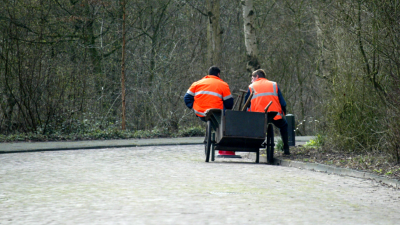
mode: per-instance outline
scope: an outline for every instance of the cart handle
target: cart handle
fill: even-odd
[[[264,111],[266,112],[264,113],[267,113],[269,108],[272,103],[272,101],[270,101],[268,105],[266,107]]]
[[[204,118],[206,121],[210,120],[211,117],[215,114],[221,114],[222,110],[217,108],[210,108],[212,109],[208,109],[205,111],[205,115],[206,114]]]

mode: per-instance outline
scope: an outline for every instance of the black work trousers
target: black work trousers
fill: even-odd
[[[280,130],[281,135],[284,146],[284,149],[289,148],[287,140],[288,134],[288,124],[285,118],[281,118],[283,119],[273,120],[272,122],[275,126],[279,128]]]

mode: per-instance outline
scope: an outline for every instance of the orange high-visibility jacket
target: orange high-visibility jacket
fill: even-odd
[[[233,97],[232,96],[228,84],[218,77],[211,75],[207,75],[202,79],[198,81],[193,83],[188,90],[187,93],[194,96],[194,100],[193,107],[196,115],[200,117],[204,117],[206,109],[215,108],[223,109],[223,101]]]
[[[265,107],[272,101],[273,102],[269,107],[268,111],[275,111],[279,113],[274,117],[274,120],[282,119],[283,113],[279,100],[278,95],[278,87],[276,83],[268,80],[265,78],[259,78],[250,85],[249,84],[250,93],[254,93],[251,100],[251,106],[249,111],[258,112],[264,112]]]

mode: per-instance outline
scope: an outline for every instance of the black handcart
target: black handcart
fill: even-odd
[[[265,113],[227,110],[223,113],[222,109],[210,109],[206,111],[205,119],[207,122],[207,127],[205,145],[206,162],[209,162],[211,156],[211,161],[215,161],[215,150],[219,150],[239,152],[256,152],[256,163],[259,163],[259,149],[266,147],[267,159],[268,163],[273,164],[274,142],[273,126],[271,122],[274,117],[276,116],[277,112],[266,112],[272,101],[265,109]]]

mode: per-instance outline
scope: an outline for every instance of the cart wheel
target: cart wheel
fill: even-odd
[[[205,162],[209,162],[211,149],[211,134],[212,136],[211,131],[212,133],[211,128],[211,121],[207,121],[207,134],[205,146],[205,150],[206,158]]]
[[[256,154],[256,159],[255,163],[259,163],[259,158],[260,154],[259,149],[257,149]]]
[[[215,133],[213,133],[211,137],[212,137],[211,140],[212,145],[211,143],[211,150],[210,148],[211,154],[211,161],[215,161]]]
[[[274,158],[273,159],[274,151],[274,140],[273,125],[271,124],[268,125],[267,136],[267,160],[269,164],[273,164]]]
[[[204,143],[205,151],[205,156],[207,156],[207,143]],[[206,138],[206,140],[207,140],[207,139]]]

